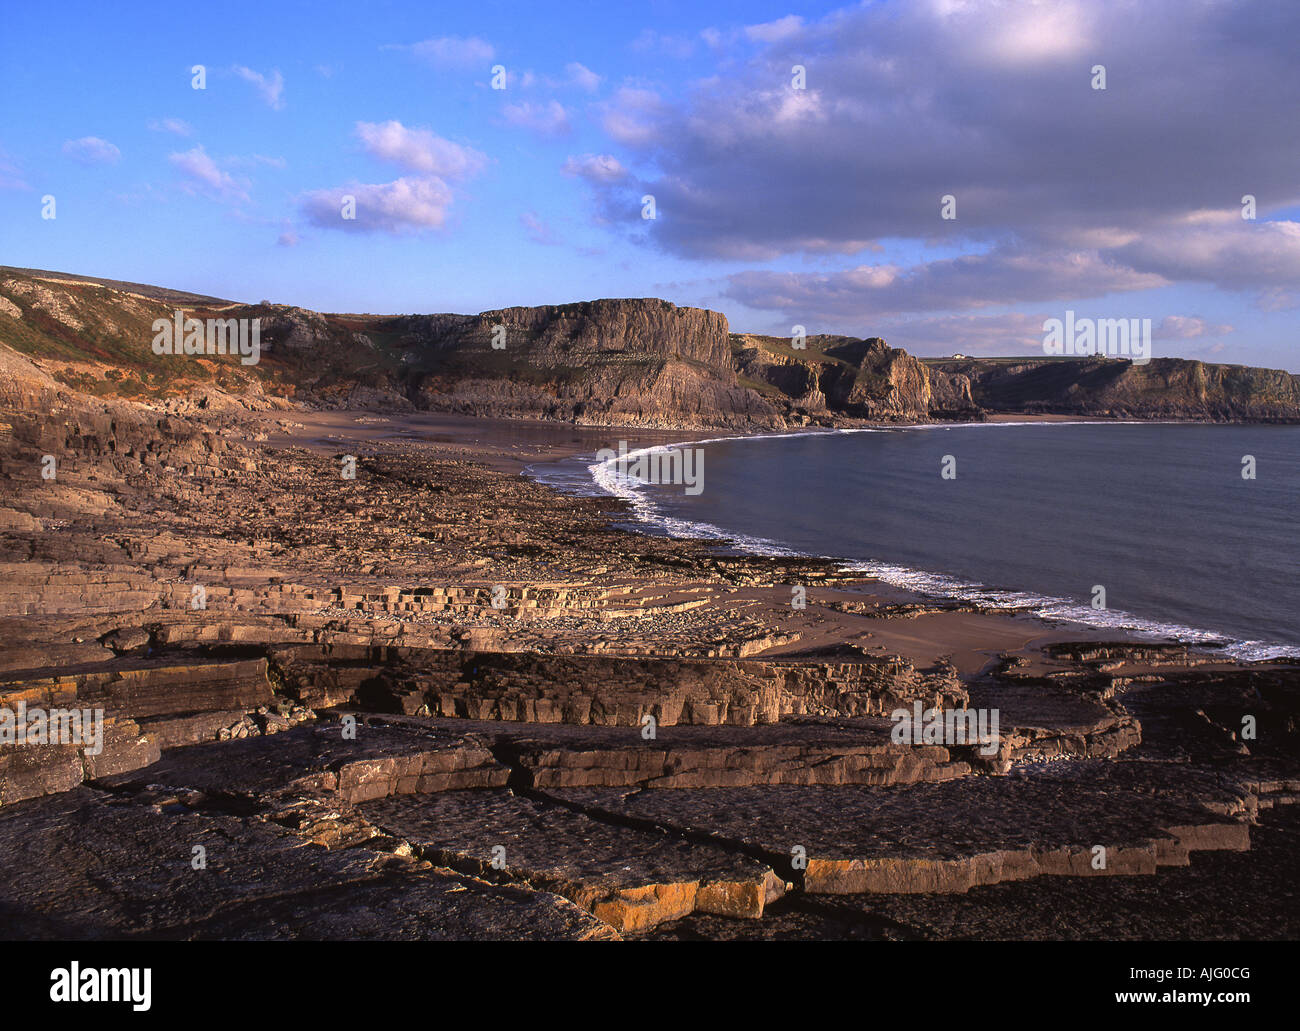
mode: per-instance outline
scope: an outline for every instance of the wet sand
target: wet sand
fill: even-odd
[[[267,428],[267,442],[278,447],[301,446],[320,452],[333,452],[349,442],[361,446],[382,441],[411,440],[444,457],[475,461],[501,471],[521,472],[528,464],[555,461],[588,451],[617,446],[619,441],[628,441],[629,448],[694,440],[709,431],[677,431],[649,430],[632,427],[583,427],[557,422],[497,420],[443,413],[384,414],[350,411],[259,412]]]

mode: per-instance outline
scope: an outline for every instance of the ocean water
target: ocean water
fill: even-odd
[[[703,491],[692,496],[680,485],[643,483],[588,455],[531,469],[536,478],[568,490],[613,493],[630,499],[642,531],[715,539],[729,547],[754,553],[823,555],[889,583],[931,595],[1013,606],[1054,619],[1224,647],[1234,656],[1255,658],[1300,654],[1300,547],[1295,526],[1300,507],[1300,427],[1111,423],[1043,423],[913,427],[710,439],[686,446],[703,448]],[[1255,459],[1255,479],[1242,478],[1244,455]],[[946,455],[955,460],[955,478],[942,478]],[[1105,588],[1105,609],[1093,606],[1096,585]]]

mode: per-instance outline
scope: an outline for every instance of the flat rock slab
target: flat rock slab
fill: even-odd
[[[30,704],[67,704],[61,700],[74,697],[80,705],[103,708],[108,715],[137,718],[214,710],[249,709],[272,702],[273,692],[267,677],[267,659],[221,660],[173,657],[166,659],[119,659],[52,674],[45,670],[27,674],[7,674],[0,681],[0,698],[6,705],[23,698]]]
[[[559,897],[517,887],[510,890],[441,871],[390,854],[357,848],[330,851],[260,821],[190,810],[179,804],[149,804],[135,798],[79,788],[55,797],[19,803],[0,811],[0,921],[8,938],[79,940],[141,936],[153,938],[297,937],[448,938],[609,938],[609,928]],[[202,846],[206,868],[194,869],[195,846]]]
[[[84,744],[0,744],[0,807],[27,799],[68,790],[86,781],[143,767],[157,760],[161,754],[157,744],[134,720],[110,717],[104,719],[99,753],[95,754]]]
[[[889,784],[945,780],[969,774],[969,764],[952,760],[949,749],[939,746],[896,745],[890,738],[891,722],[880,718],[792,721],[752,727],[659,726],[653,740],[643,739],[641,727],[603,727],[415,718],[398,722],[425,725],[444,732],[472,732],[491,741],[494,752],[515,769],[519,784],[539,788],[599,786],[665,789],[782,784]]]
[[[811,893],[962,893],[977,885],[1048,875],[1152,874],[1159,865],[1185,865],[1192,849],[1248,849],[1250,799],[1206,774],[1154,764],[1064,761],[1007,777],[974,777],[937,784],[917,784],[890,788],[820,787],[721,788],[704,791],[632,792],[609,789],[554,789],[549,795],[607,818],[638,821],[705,837],[764,856],[781,872],[799,871],[798,861],[806,857],[803,885]],[[1094,868],[1094,846],[1105,847],[1105,868]]]
[[[1200,674],[1177,677],[1161,683],[1134,683],[1123,688],[1116,694],[1120,702],[1142,722],[1144,743],[1137,754],[1144,758],[1178,761],[1229,761],[1247,751],[1258,754],[1284,754],[1294,761],[1297,757],[1294,716],[1300,705],[1300,674],[1280,672],[1272,675]],[[1257,738],[1246,742],[1240,741],[1244,715],[1255,717]]]
[[[429,869],[325,890],[227,906],[202,923],[181,929],[186,940],[301,940],[324,941],[355,940],[452,941],[617,941],[622,936],[613,928],[559,895],[515,885],[497,884],[444,869]]]
[[[1038,683],[1026,684],[1008,680],[986,679],[972,684],[968,689],[971,707],[999,708],[1002,728],[1040,728],[1065,733],[1082,733],[1101,729],[1113,722],[1116,713],[1096,698],[1055,685]]]
[[[1071,877],[1031,880],[976,887],[962,895],[787,896],[769,908],[761,922],[728,920],[699,913],[648,931],[645,938],[677,940],[1042,940],[1140,941],[1297,940],[1300,936],[1300,890],[1295,877],[1295,858],[1300,852],[1300,806],[1290,805],[1262,814],[1247,853],[1196,852],[1187,867],[1161,869],[1157,877]]]
[[[342,723],[319,723],[299,726],[273,735],[178,748],[167,752],[159,762],[131,773],[102,780],[108,788],[136,788],[156,784],[219,795],[274,796],[330,792],[348,803],[394,795],[479,787],[505,786],[510,770],[496,761],[481,739],[410,727],[356,725],[356,738],[344,738]]]
[[[385,833],[407,841],[425,859],[472,873],[497,874],[527,882],[531,887],[560,894],[619,930],[640,930],[698,911],[748,918],[760,918],[766,903],[784,893],[785,883],[765,865],[746,856],[687,841],[655,829],[643,830],[598,821],[558,805],[539,802],[504,790],[479,790],[385,799],[362,804],[357,810],[369,823]]]
[[[997,709],[1002,747],[998,772],[1006,772],[1009,763],[1024,759],[1115,757],[1138,745],[1142,739],[1142,725],[1131,715],[1096,698],[1057,686],[1039,683],[1023,684],[1007,680],[987,679],[969,686],[969,704],[972,709]]]

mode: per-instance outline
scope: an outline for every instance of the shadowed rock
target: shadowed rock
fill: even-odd
[[[785,892],[784,880],[755,860],[660,833],[647,833],[595,820],[582,814],[503,791],[448,792],[416,799],[392,799],[362,804],[359,809],[366,819],[385,832],[409,841],[418,854],[439,864],[486,875],[495,872],[562,895],[619,930],[643,930],[697,911],[742,918],[760,918],[765,905]]]
[[[197,939],[208,938],[397,937],[460,939],[486,938],[593,939],[612,937],[609,928],[559,897],[518,887],[504,888],[433,869],[409,858],[360,848],[330,851],[268,824],[221,813],[193,811],[166,794],[139,801],[78,788],[52,799],[0,809],[0,853],[5,856],[0,888],[0,909],[9,937],[73,940],[132,937]],[[202,848],[204,867],[195,869],[195,848]]]
[[[1162,865],[1185,865],[1190,851],[1205,849],[1243,850],[1249,847],[1249,792],[1202,784],[1224,811],[1237,811],[1239,818],[1212,812],[1189,787],[1185,773],[1149,764],[1116,763],[1110,766],[1075,762],[1054,764],[1049,770],[1001,778],[973,778],[884,789],[774,787],[631,793],[606,790],[557,789],[549,793],[571,805],[616,819],[640,820],[752,850],[790,866],[801,848],[806,858],[802,887],[812,893],[961,893],[977,885],[1039,876],[1152,874]],[[1105,848],[1105,867],[1094,865],[1097,845]]]

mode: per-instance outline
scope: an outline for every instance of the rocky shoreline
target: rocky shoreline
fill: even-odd
[[[1286,869],[1298,831],[1289,803],[1300,797],[1299,668],[1287,662],[1241,663],[1178,646],[1101,639],[1009,614],[932,605],[812,560],[722,556],[711,544],[626,533],[619,500],[563,496],[518,474],[522,464],[572,447],[573,428],[538,437],[537,426],[452,420],[412,433],[365,414],[217,411],[182,416],[126,401],[81,395],[20,360],[0,388],[0,706],[88,706],[105,712],[102,751],[61,744],[0,745],[0,842],[8,859],[0,903],[12,938],[280,938],[955,937],[1295,937],[1300,914]],[[1000,710],[998,745],[898,743],[889,714],[917,703],[947,711]],[[807,588],[807,608],[790,608],[790,584]],[[1135,914],[1119,928],[1096,915],[1105,910]],[[1230,910],[1249,884],[1254,904]]]

